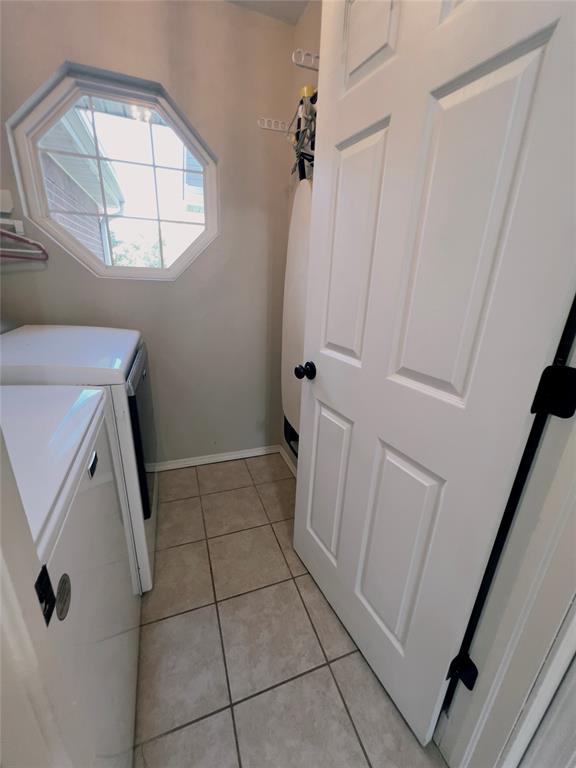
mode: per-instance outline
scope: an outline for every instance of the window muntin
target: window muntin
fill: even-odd
[[[106,265],[112,267],[169,268],[205,232],[205,166],[158,111],[145,103],[82,95],[37,142],[49,216]]]

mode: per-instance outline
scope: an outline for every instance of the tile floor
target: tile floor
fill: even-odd
[[[446,768],[436,748],[420,747],[292,548],[295,479],[279,454],[160,473],[160,501],[154,590],[143,597],[136,737],[135,768],[389,768]]]

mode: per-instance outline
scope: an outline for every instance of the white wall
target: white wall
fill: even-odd
[[[106,325],[141,329],[149,346],[159,435],[159,460],[177,459],[279,443],[281,425],[279,370],[283,279],[289,204],[291,149],[279,135],[257,129],[258,116],[288,116],[295,102],[295,75],[290,55],[299,26],[295,27],[220,0],[181,2],[62,2],[58,1],[1,2],[1,49],[2,123],[66,60],[160,81],[220,159],[221,235],[173,284],[97,278],[29,225],[26,232],[45,241],[51,257],[46,269],[5,274],[2,281],[3,328],[28,322]],[[1,186],[17,194],[3,134]]]

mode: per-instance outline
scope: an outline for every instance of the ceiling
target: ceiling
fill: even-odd
[[[249,9],[283,21],[293,25],[297,23],[305,8],[308,4],[308,0],[229,0],[233,3]]]

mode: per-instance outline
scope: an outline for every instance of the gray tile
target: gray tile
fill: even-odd
[[[317,639],[293,582],[289,581],[228,600],[219,605],[221,624],[232,697],[236,701],[324,663],[324,657]]]
[[[256,485],[257,489],[270,521],[274,522],[280,520],[294,517],[296,482],[295,478],[287,478],[282,480]]]
[[[294,577],[308,572],[296,553],[293,548],[293,520],[286,520],[280,522],[274,523],[273,527],[291,572]]]
[[[279,453],[265,455],[246,459],[247,466],[255,484],[268,482],[278,480],[284,478],[293,477],[291,470]]]
[[[296,583],[328,659],[328,661],[355,650],[356,646],[334,612],[313,580],[308,574],[297,578]]]
[[[231,713],[229,709],[142,745],[147,768],[237,768],[238,762]]]
[[[291,576],[270,525],[227,535],[209,540],[208,543],[212,565],[217,599],[225,598],[274,583]]]
[[[147,472],[146,475],[147,488],[149,496],[150,502],[152,505],[153,499],[154,489],[156,481],[156,477],[157,473],[155,472]]]
[[[159,473],[159,502],[176,500],[199,496],[197,476],[195,467],[187,467],[187,468],[165,471]]]
[[[206,494],[235,489],[252,485],[252,480],[247,468],[244,459],[204,465],[198,467],[198,477],[201,493]]]
[[[237,531],[267,523],[268,521],[261,502],[254,486],[250,486],[245,488],[210,494],[202,497],[202,501],[207,533],[209,537]]]
[[[136,742],[140,743],[210,713],[227,705],[229,701],[215,606],[209,606],[145,626],[141,628],[136,731]]]
[[[133,764],[133,768],[146,768],[143,757],[142,752],[142,748],[139,746],[134,749]]]
[[[425,748],[421,746],[380,684],[360,654],[356,653],[331,664],[332,669],[368,755],[373,765],[385,768],[447,768],[437,748],[432,744]]]
[[[141,619],[143,623],[166,617],[208,604],[214,601],[208,554],[205,541],[201,541],[156,552],[155,574],[154,588],[143,596]]]
[[[201,505],[199,497],[161,503],[158,510],[158,516],[156,546],[157,550],[181,544],[200,540],[205,538]]]
[[[322,668],[234,706],[243,768],[367,768],[366,761],[331,675],[327,668]]]

